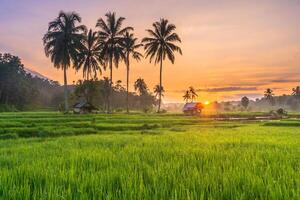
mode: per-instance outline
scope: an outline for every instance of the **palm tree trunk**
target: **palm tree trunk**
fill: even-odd
[[[129,58],[129,54],[127,54],[127,86],[126,90],[127,88],[126,101],[127,109],[127,113],[129,113],[129,65],[130,67]]]
[[[64,94],[65,108],[65,112],[68,112],[69,111],[68,98],[68,92],[67,79],[66,66],[63,67],[64,73]]]
[[[160,69],[160,87],[159,98],[158,113],[159,113],[161,108],[161,104],[162,90],[161,92],[162,86],[162,65],[163,59],[162,61],[162,57],[161,55]]]
[[[112,72],[113,68],[112,63],[112,54],[110,57],[110,61],[109,66],[110,64],[109,68],[110,66],[110,85],[108,98],[107,107],[107,113],[110,113],[111,112],[110,108],[111,110],[110,106],[112,98],[112,80],[113,82],[112,77]]]

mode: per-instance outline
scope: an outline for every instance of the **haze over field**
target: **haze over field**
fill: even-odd
[[[45,57],[42,42],[43,35],[47,29],[48,22],[54,19],[60,10],[79,12],[83,20],[83,24],[95,30],[96,20],[108,11],[115,11],[117,15],[126,17],[125,25],[135,26],[135,33],[140,39],[146,35],[145,29],[150,28],[153,21],[157,20],[161,17],[166,17],[177,26],[177,32],[182,38],[182,44],[183,56],[177,56],[174,66],[167,62],[164,66],[164,79],[163,84],[166,91],[165,101],[182,101],[183,92],[188,86],[192,85],[199,90],[200,100],[219,100],[238,99],[242,96],[253,98],[262,96],[264,90],[268,87],[275,89],[276,94],[291,94],[291,88],[299,84],[300,68],[300,1],[295,0],[285,1],[278,0],[250,1],[220,1],[189,0],[183,1],[167,0],[162,2],[158,0],[151,1],[137,0],[90,1],[68,0],[62,2],[57,0],[40,1],[28,0],[24,1],[16,0],[0,0],[0,52],[9,52],[22,58],[26,66],[52,79],[62,83],[63,77],[62,71],[54,68],[49,59]],[[146,59],[139,63],[132,63],[132,77],[130,85],[139,77],[143,77],[152,89],[158,82],[159,66],[154,66]],[[121,64],[118,70],[114,70],[114,81],[121,79],[125,84],[125,65]],[[70,83],[83,77],[81,72],[76,74],[70,69],[68,75]],[[108,71],[103,74],[108,77]]]

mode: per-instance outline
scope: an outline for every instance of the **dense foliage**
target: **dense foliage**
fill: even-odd
[[[61,89],[58,83],[47,79],[43,79],[26,72],[24,67],[19,58],[10,54],[0,54],[0,99],[1,109],[5,111],[14,110],[21,110],[33,108],[42,108],[53,107],[57,106],[61,99]]]
[[[30,73],[27,73],[26,70],[18,57],[8,54],[0,54],[0,111],[6,111],[29,110],[45,108],[51,109],[53,110],[62,109],[63,105],[63,87],[58,84],[57,82],[41,78]],[[104,110],[108,104],[108,95],[112,92],[111,104],[115,110],[125,110],[127,106],[126,101],[126,90],[120,81],[117,81],[110,91],[110,84],[108,78],[105,77],[101,80],[96,79],[84,80],[80,80],[74,85],[68,85],[70,99],[72,105],[77,102],[84,101],[90,102],[101,110]],[[144,110],[151,110],[156,103],[155,97],[145,88],[145,92],[139,95],[134,92],[129,92],[129,106],[131,109]],[[148,87],[144,81],[144,83],[146,88]]]
[[[104,79],[98,80],[99,79],[85,80],[79,80],[75,85],[73,94],[71,99],[72,103],[85,101],[91,103],[98,108],[103,111],[107,110],[108,103],[117,111],[125,111],[127,108],[127,93],[125,88],[120,80],[116,82],[110,91],[110,85],[108,77],[104,77]],[[144,83],[146,88],[144,93],[140,93],[138,94],[134,92],[128,92],[129,103],[129,107],[134,110],[142,110],[146,112],[151,111],[153,107],[156,103],[156,99],[149,91],[147,86],[145,82]],[[108,98],[111,91],[112,93],[111,98]]]

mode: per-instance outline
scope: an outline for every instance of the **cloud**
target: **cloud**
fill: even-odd
[[[216,87],[206,88],[196,89],[197,92],[203,92],[212,93],[223,92],[227,92],[244,91],[256,91],[259,89],[256,87],[233,87],[229,86],[231,87]],[[181,93],[185,92],[187,90],[178,90],[174,91],[170,91],[170,92]]]
[[[264,95],[260,93],[241,93],[241,94],[225,95],[222,96],[222,99],[225,100],[239,100],[243,97],[245,96],[253,100],[257,98],[260,98]]]
[[[292,79],[274,79],[276,80],[272,80],[269,82],[276,83],[293,83],[300,82],[300,80]]]
[[[217,87],[213,88],[199,89],[197,89],[197,91],[202,92],[224,92],[239,91],[255,91],[259,90],[255,87]]]

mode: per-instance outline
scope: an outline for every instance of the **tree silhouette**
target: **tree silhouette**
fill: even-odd
[[[245,96],[241,99],[241,104],[244,108],[245,110],[247,108],[250,102],[248,98]]]
[[[139,78],[135,81],[134,86],[135,91],[138,91],[141,97],[142,96],[146,94],[148,94],[148,88],[144,80],[145,79]]]
[[[102,61],[99,54],[100,52],[100,46],[98,42],[97,32],[94,32],[90,29],[87,35],[85,35],[83,42],[84,44],[80,50],[79,57],[79,61],[78,66],[75,67],[77,71],[82,68],[83,72],[83,78],[86,78],[86,80],[90,80],[90,77],[96,78],[99,71],[101,75],[102,73],[101,67]]]
[[[150,36],[151,37],[145,37],[142,41],[145,45],[144,47],[146,51],[146,57],[150,57],[150,63],[151,63],[153,59],[155,64],[161,63],[160,64],[160,81],[159,83],[161,89],[162,87],[162,72],[163,62],[166,58],[166,57],[170,60],[172,64],[175,62],[175,57],[174,52],[178,52],[182,54],[181,48],[175,45],[174,43],[177,42],[181,42],[181,40],[178,35],[174,32],[176,28],[175,24],[171,24],[165,19],[160,19],[160,21],[153,23],[153,30],[148,29],[146,30]],[[161,99],[162,95],[160,93],[159,96],[158,112],[160,112],[161,103]]]
[[[265,98],[267,99],[272,106],[275,104],[274,98],[274,94],[272,89],[269,88],[268,87],[264,93]]]
[[[164,94],[165,90],[164,90],[163,86],[157,85],[154,87],[154,93],[156,98],[160,96],[158,95],[164,96]]]
[[[122,44],[123,49],[124,47],[125,61],[127,74],[126,91],[127,91],[126,98],[127,109],[127,113],[129,113],[129,104],[128,100],[129,92],[129,79],[130,61],[130,57],[131,57],[137,61],[140,61],[141,57],[144,57],[142,56],[143,55],[136,50],[142,46],[142,44],[138,43],[137,40],[132,33],[127,32],[124,34],[124,38]]]
[[[187,104],[188,102],[191,98],[190,91],[188,90],[186,90],[185,94],[183,96],[184,102],[185,100]]]
[[[190,86],[189,88],[190,98],[192,103],[196,98],[197,96],[198,98],[198,96],[195,89],[193,88],[195,87]]]
[[[78,62],[78,56],[79,50],[82,46],[82,42],[84,39],[83,33],[86,32],[86,27],[83,25],[76,26],[78,25],[76,24],[81,22],[81,18],[78,14],[74,12],[66,13],[61,11],[58,17],[53,21],[49,23],[48,30],[46,34],[44,35],[43,40],[44,48],[46,56],[51,58],[51,62],[53,63],[56,68],[63,70],[64,74],[64,89],[65,107],[65,111],[68,111],[68,96],[67,81],[67,77],[66,70],[70,67],[72,62],[76,66]]]
[[[125,57],[122,46],[123,36],[125,33],[133,29],[132,27],[128,27],[122,28],[123,21],[126,19],[123,17],[116,18],[116,14],[113,12],[109,12],[105,15],[106,19],[107,20],[101,19],[103,18],[98,19],[96,26],[100,28],[100,30],[98,33],[99,38],[100,42],[100,49],[101,47],[100,55],[102,59],[103,57],[104,63],[104,69],[106,69],[108,64],[110,72],[110,87],[112,87],[113,79],[112,71],[113,69],[113,62],[116,68],[117,68],[120,61],[125,58]],[[110,112],[110,105],[108,101],[108,110],[106,111]]]
[[[292,89],[292,95],[298,98],[300,98],[300,88],[298,85],[297,87]]]

